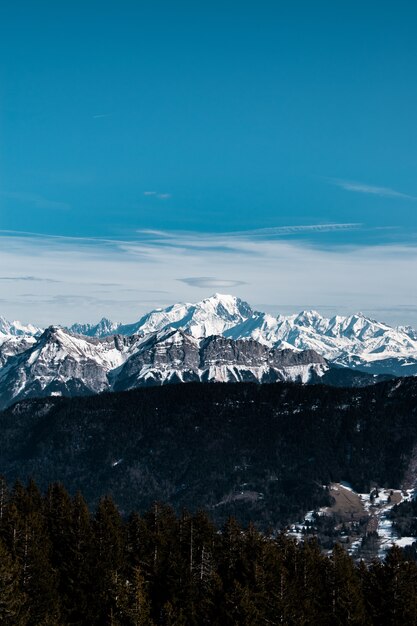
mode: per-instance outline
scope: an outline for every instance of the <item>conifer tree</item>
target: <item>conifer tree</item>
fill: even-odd
[[[151,609],[145,581],[139,567],[135,567],[131,573],[127,582],[125,597],[123,603],[122,612],[126,625],[131,626],[153,626],[153,622],[151,618]]]
[[[389,616],[393,624],[417,624],[417,617],[415,610],[417,603],[417,568],[415,563],[410,563],[405,560],[403,552],[398,546],[394,545],[389,551],[385,560],[384,567],[384,579],[387,595],[386,617]]]
[[[15,484],[4,520],[4,535],[7,546],[19,564],[21,589],[25,594],[28,607],[29,625],[37,626],[53,624],[59,619],[60,611],[60,603],[58,593],[58,576],[51,563],[52,548],[43,512],[41,495],[34,482],[30,481],[26,489],[19,481]]]
[[[6,481],[4,477],[0,475],[0,531],[1,529],[2,521],[3,521],[9,499],[9,493]]]
[[[378,624],[391,623],[386,621],[388,605],[387,607],[388,598],[386,598],[387,584],[386,575],[384,569],[384,565],[380,560],[376,560],[368,567],[362,565],[359,569],[362,581],[362,591],[367,613],[371,619],[371,623]]]
[[[306,618],[310,619],[312,623],[325,623],[325,615],[326,611],[322,610],[328,605],[328,590],[326,587],[326,570],[328,563],[326,559],[322,554],[316,540],[304,542],[298,551],[298,564],[297,579],[300,591],[303,599],[302,608],[302,615]]]
[[[25,609],[26,599],[20,588],[19,581],[19,565],[14,561],[1,540],[0,541],[0,623],[4,626],[25,626],[27,623],[27,615]]]
[[[252,626],[261,622],[261,615],[258,609],[252,589],[248,586],[242,585],[239,581],[235,580],[232,586],[226,594],[224,601],[224,610],[221,623],[232,626],[236,624],[244,626]]]
[[[113,619],[115,591],[119,584],[123,562],[124,550],[124,539],[122,519],[114,503],[110,497],[104,497],[99,502],[93,524],[93,543],[91,576],[92,581],[90,593],[94,603],[91,608],[99,618],[98,622]]]
[[[143,517],[145,524],[145,531],[143,536],[144,552],[144,572],[150,572],[149,581],[149,592],[153,608],[153,614],[156,618],[167,601],[177,595],[180,578],[179,573],[182,562],[180,553],[179,524],[176,515],[171,507],[160,503],[154,503],[151,508]]]
[[[91,523],[90,514],[86,503],[81,494],[77,492],[71,503],[70,517],[67,521],[66,537],[65,542],[66,546],[65,557],[59,568],[61,573],[61,588],[63,592],[62,602],[64,603],[65,612],[71,624],[80,625],[86,620],[90,618],[93,624],[94,612],[94,604],[91,600],[93,586],[92,582],[93,578],[92,560],[93,548]]]
[[[331,603],[332,622],[336,625],[349,624],[360,626],[367,623],[366,613],[362,595],[362,591],[358,572],[355,568],[352,560],[341,546],[336,544],[333,549],[332,558],[329,564],[330,583],[331,595],[330,601]]]
[[[240,577],[242,572],[240,567],[242,554],[242,542],[241,535],[242,531],[237,521],[233,518],[229,518],[223,528],[221,536],[220,553],[220,571],[225,585],[232,584],[236,577]]]
[[[161,618],[160,622],[161,626],[189,626],[181,608],[176,607],[168,600],[163,607],[161,613]]]

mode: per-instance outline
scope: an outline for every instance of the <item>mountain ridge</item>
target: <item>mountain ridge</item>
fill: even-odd
[[[253,340],[235,340],[220,336],[214,336],[198,339],[178,329],[170,328],[144,336],[136,335],[128,336],[114,335],[102,338],[91,338],[71,333],[59,327],[51,326],[22,352],[3,356],[3,365],[0,369],[0,407],[4,407],[22,398],[55,395],[66,396],[96,394],[105,391],[124,390],[142,386],[158,385],[177,382],[239,382],[243,381],[268,382],[287,380],[306,382],[323,376],[329,368],[324,358],[312,351],[299,351],[271,349]]]
[[[328,318],[313,310],[287,316],[274,316],[254,309],[245,301],[230,295],[215,294],[194,304],[180,303],[151,311],[132,324],[116,324],[104,317],[98,324],[75,324],[68,329],[53,325],[44,331],[34,326],[7,322],[1,317],[0,336],[0,407],[27,395],[99,393],[106,390],[123,389],[150,384],[164,384],[169,382],[254,380],[258,382],[272,382],[276,380],[296,380],[300,382],[328,382],[337,380],[337,384],[360,385],[373,383],[380,376],[390,377],[417,375],[417,333],[410,327],[394,328],[358,313],[350,316],[335,316]],[[304,355],[300,367],[284,365],[281,356],[277,363],[270,354],[287,350]],[[210,364],[199,357],[204,341],[211,337],[218,338],[212,343],[217,349],[215,362]],[[239,361],[245,351],[252,353],[249,359]],[[321,364],[313,354],[323,359]],[[345,368],[345,373],[334,368]]]
[[[104,337],[117,334],[126,335],[145,335],[171,327],[181,329],[196,337],[206,337],[212,335],[223,335],[235,339],[253,338],[271,347],[299,349],[313,349],[330,361],[356,368],[355,357],[359,357],[364,364],[384,358],[413,359],[417,366],[417,331],[409,326],[394,327],[359,313],[347,316],[336,315],[328,318],[313,310],[290,315],[273,315],[255,310],[245,301],[230,295],[215,294],[197,303],[177,303],[164,308],[155,309],[144,315],[136,322],[129,324],[115,323],[105,317],[96,324],[73,324],[68,331],[91,337]],[[17,322],[10,323],[0,317],[0,343],[11,336],[39,336],[41,329],[31,325],[26,326]],[[13,328],[9,333],[7,327]]]

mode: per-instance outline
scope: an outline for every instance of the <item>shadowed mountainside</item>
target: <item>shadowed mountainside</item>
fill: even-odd
[[[143,510],[156,499],[170,503],[178,510],[185,506],[193,510],[204,506],[220,523],[231,513],[244,522],[253,520],[261,526],[286,524],[307,510],[326,502],[328,496],[322,485],[347,479],[360,491],[366,491],[374,483],[396,487],[400,484],[417,437],[417,380],[409,378],[358,389],[333,388],[322,385],[272,384],[200,384],[174,385],[80,398],[50,398],[20,402],[0,414],[2,441],[0,452],[0,471],[10,481],[31,476],[43,487],[51,481],[62,481],[71,492],[81,489],[92,506],[102,494],[110,493],[125,514],[134,509]]]

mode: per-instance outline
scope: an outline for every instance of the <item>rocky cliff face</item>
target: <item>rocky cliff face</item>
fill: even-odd
[[[290,350],[283,351],[272,349],[253,340],[246,341],[240,340],[236,341],[219,336],[215,336],[199,340],[181,331],[172,331],[156,335],[140,346],[142,348],[125,363],[114,378],[114,389],[120,390],[133,388],[141,384],[161,384],[169,382],[209,381],[214,382],[237,382],[241,381],[270,382],[281,380],[308,382],[313,375],[321,376],[329,369],[325,359],[312,351],[296,353]]]
[[[35,343],[29,343],[29,347],[21,352],[5,355],[3,366],[0,370],[0,406],[6,406],[21,398],[52,395],[82,395],[176,382],[203,381],[217,382],[222,381],[236,382],[241,381],[270,382],[284,380],[307,382],[314,377],[320,377],[329,369],[325,360],[313,351],[300,352],[272,349],[253,340],[234,340],[221,337],[198,339],[180,330],[169,329],[146,337],[135,335],[129,337],[117,335],[100,339],[78,336],[57,327],[49,327]]]

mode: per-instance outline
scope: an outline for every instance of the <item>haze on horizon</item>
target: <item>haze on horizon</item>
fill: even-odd
[[[412,3],[354,2],[343,5],[328,1],[209,3],[155,1],[151,3],[76,1],[30,3],[26,1],[1,7],[0,34],[0,315],[41,325],[97,320],[103,316],[129,323],[153,308],[181,301],[198,301],[217,291],[237,295],[256,308],[277,314],[315,308],[325,315],[359,311],[391,324],[417,324],[417,296],[413,281],[417,271],[417,83],[414,78],[417,59],[417,8]]]

